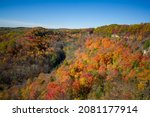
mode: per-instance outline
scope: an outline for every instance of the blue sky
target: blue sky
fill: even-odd
[[[102,25],[115,24],[132,24],[146,22],[150,22],[150,0],[0,0],[0,27],[31,27],[40,26],[48,28],[78,28],[97,27]]]

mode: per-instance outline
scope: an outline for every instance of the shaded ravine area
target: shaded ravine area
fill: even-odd
[[[36,28],[1,28],[1,38],[0,49],[1,51],[0,56],[1,60],[0,65],[0,91],[2,92],[0,98],[3,99],[21,99],[23,98],[18,95],[16,97],[12,90],[19,90],[25,86],[27,82],[33,82],[37,80],[43,75],[45,77],[44,80],[50,80],[51,82],[51,78],[45,76],[51,76],[50,74],[56,70],[61,64],[64,60],[73,58],[74,54],[74,52],[78,47],[78,43],[77,45],[76,40],[79,38],[75,35],[81,30],[74,30],[64,29],[66,30],[59,29],[61,30],[46,29],[39,27]],[[47,85],[46,82],[45,85]],[[36,98],[38,97],[33,97]]]
[[[0,28],[0,99],[50,99],[96,99],[150,99],[150,59],[150,26],[149,22],[144,24],[126,25],[119,25],[115,24],[96,28],[80,29],[46,29],[41,27],[31,28]]]

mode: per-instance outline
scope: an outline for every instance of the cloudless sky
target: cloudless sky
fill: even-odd
[[[0,0],[0,27],[29,27],[40,26],[50,28],[76,28],[97,27],[102,25],[115,24],[130,24],[141,23],[150,22],[150,0]]]

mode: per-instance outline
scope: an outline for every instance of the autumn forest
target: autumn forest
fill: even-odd
[[[150,23],[140,23],[142,24],[124,25],[113,24],[111,25],[107,25],[95,28],[75,29],[48,29],[40,27],[30,28],[19,27],[17,28],[7,28],[1,27],[0,30],[0,99],[17,100],[19,99],[24,100],[94,100],[141,100],[150,99]]]

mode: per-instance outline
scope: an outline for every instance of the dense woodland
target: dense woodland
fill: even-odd
[[[95,28],[83,29],[46,29],[41,27],[29,28],[20,27],[16,28],[0,28],[0,99],[50,99],[54,100],[59,99],[75,100],[96,99],[116,99],[114,100],[122,99],[150,99],[150,23],[142,23],[144,24],[126,25],[119,25],[115,24],[103,26]]]

